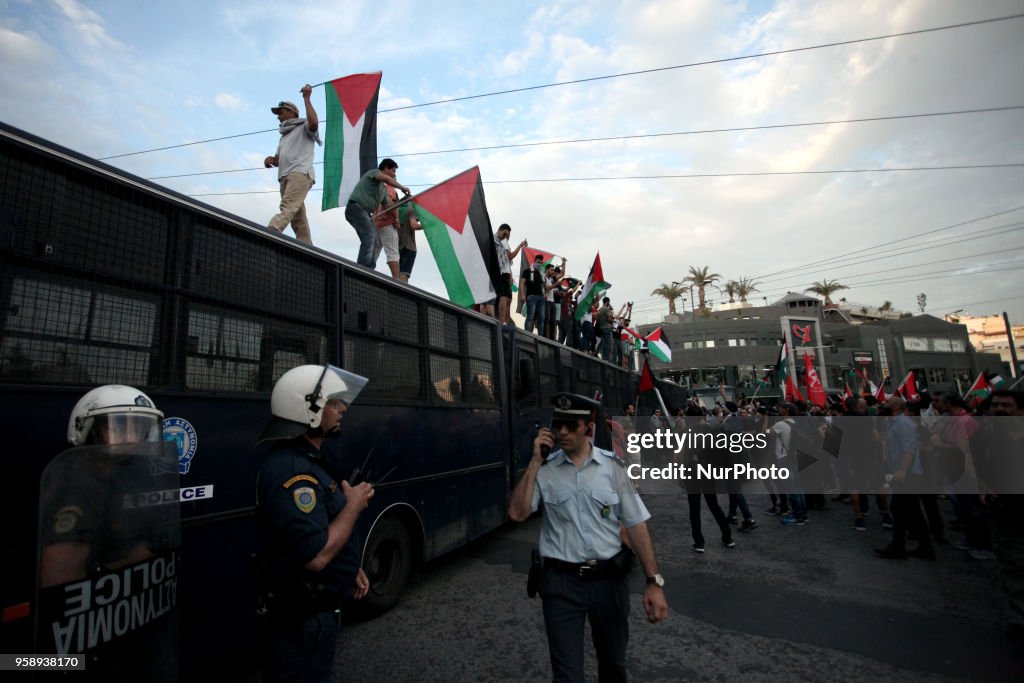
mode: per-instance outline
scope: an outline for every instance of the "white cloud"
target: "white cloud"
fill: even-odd
[[[246,106],[246,105],[242,98],[234,94],[228,93],[219,93],[214,98],[215,104],[221,108],[228,111],[242,108]]]

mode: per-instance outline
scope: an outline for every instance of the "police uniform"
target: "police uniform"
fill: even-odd
[[[343,598],[351,593],[361,563],[354,533],[343,548],[321,572],[305,570],[305,565],[317,555],[327,542],[329,522],[344,508],[346,501],[340,485],[325,467],[318,449],[302,436],[276,444],[261,468],[258,481],[258,510],[270,566],[269,589],[273,597],[269,605],[271,624],[270,659],[275,669],[267,680],[315,680],[330,681],[338,629],[337,611]]]
[[[555,450],[538,471],[532,498],[532,510],[537,511],[540,501],[545,503],[539,547],[544,566],[538,591],[541,596],[554,680],[583,680],[584,619],[589,618],[598,659],[600,681],[625,680],[629,606],[627,578],[628,565],[619,536],[620,523],[628,528],[648,520],[650,516],[623,467],[618,464],[613,452],[592,446],[591,454],[579,469],[562,450]],[[599,406],[595,401],[572,394],[559,394],[554,397],[556,408],[553,419],[581,419],[591,422],[590,413]]]

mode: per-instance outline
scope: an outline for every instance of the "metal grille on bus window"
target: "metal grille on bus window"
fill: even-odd
[[[388,308],[386,332],[388,337],[401,341],[416,344],[420,343],[419,307],[414,299],[391,290],[387,295]]]
[[[63,162],[40,159],[27,162],[16,158],[20,151],[14,151],[0,194],[2,206],[17,207],[12,218],[18,228],[14,233],[15,250],[54,263],[151,283],[164,282],[169,214],[159,209],[157,201],[137,191],[75,169],[54,167]]]
[[[389,317],[389,293],[385,285],[359,277],[346,270],[344,281],[344,295],[342,301],[342,310],[345,329],[378,336],[393,336],[392,326],[405,325],[404,321],[396,321]]]
[[[350,334],[345,336],[344,345],[345,369],[367,377],[369,381],[364,390],[360,393],[359,400],[373,400],[390,402],[422,400],[424,393],[422,382],[421,361],[422,353],[417,349],[359,335]]]
[[[284,373],[295,367],[306,364],[322,364],[327,362],[327,336],[323,329],[295,325],[278,322],[270,324],[270,329],[265,330],[261,345],[261,368],[259,390],[271,391],[274,384]]]
[[[463,403],[461,364],[459,359],[432,353],[430,357],[430,379],[433,389],[435,398],[442,403]]]
[[[436,307],[430,306],[428,310],[428,336],[430,346],[454,353],[460,353],[458,318],[455,314]]]
[[[258,384],[260,349],[263,332],[263,323],[236,315],[207,308],[195,307],[189,313],[188,352],[186,364],[186,386],[192,389],[249,392],[256,392]]]
[[[109,286],[74,284],[70,281],[37,280],[29,273],[12,273],[9,303],[0,333],[0,376],[13,380],[47,383],[124,383],[145,386],[152,384],[149,371],[159,313],[159,301],[156,297]]]
[[[467,401],[475,404],[480,403],[491,404],[496,403],[498,395],[493,363],[472,358],[469,362],[470,379],[466,394]]]
[[[474,358],[478,358],[490,360],[494,361],[494,336],[495,328],[472,320],[467,320],[466,324],[467,330],[468,355]]]
[[[220,301],[273,312],[282,315],[310,320],[323,320],[326,314],[327,266],[291,252],[283,246],[272,248],[263,240],[228,226],[215,226],[200,222],[195,226],[190,268],[190,290]]]

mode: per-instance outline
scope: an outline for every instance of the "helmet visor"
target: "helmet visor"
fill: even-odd
[[[345,370],[332,365],[326,365],[320,381],[319,392],[326,401],[339,400],[350,406],[368,382],[367,378]]]
[[[132,414],[114,413],[95,416],[87,443],[117,445],[150,442],[155,442],[161,440],[162,422],[158,416],[152,414],[130,413]]]

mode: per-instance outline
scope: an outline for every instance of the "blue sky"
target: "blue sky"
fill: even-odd
[[[826,121],[1024,105],[1024,18],[976,26],[379,114],[379,151],[399,160],[401,181],[423,188],[479,164],[493,223],[510,222],[514,239],[569,257],[569,271],[582,278],[599,249],[614,304],[635,300],[638,322],[654,322],[667,305],[648,293],[662,283],[680,279],[691,265],[706,266],[728,278],[765,276],[755,300],[801,290],[824,277],[850,284],[849,300],[916,311],[917,293],[928,294],[928,311],[937,315],[964,308],[977,315],[1005,310],[1023,322],[1024,209],[940,233],[945,226],[1024,206],[1024,168],[875,173],[554,182],[564,178],[734,173],[1024,163],[1024,110],[899,120],[410,156],[414,153],[475,146]],[[380,109],[507,89],[877,36],[1023,13],[1021,0],[952,1],[598,2],[505,3],[433,2],[346,3],[216,2],[154,3],[62,0],[0,0],[0,120],[96,157],[276,128],[269,106],[284,98],[299,101],[298,88],[360,71],[383,71]],[[203,195],[202,200],[264,224],[276,210],[276,175],[258,168],[276,146],[276,131],[110,161],[143,177],[239,169],[260,169],[158,181],[184,194]],[[358,244],[340,209],[321,214],[316,190],[307,199],[315,244],[352,259]],[[439,294],[444,290],[424,239],[411,283]],[[843,255],[913,235],[925,235],[882,251],[866,251],[873,263],[846,265]],[[878,285],[882,272],[932,279]],[[923,251],[932,239],[971,239]],[[817,269],[787,270],[810,262],[836,258]],[[317,88],[312,101],[324,116],[323,88]]]

